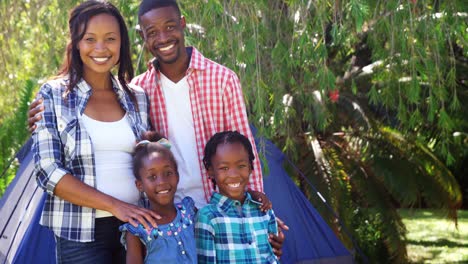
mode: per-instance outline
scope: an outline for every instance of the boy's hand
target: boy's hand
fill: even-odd
[[[261,211],[265,212],[268,210],[272,209],[272,203],[269,199],[264,193],[252,190],[248,190],[248,191],[252,197],[252,199],[262,204],[260,206]]]
[[[43,100],[42,98],[38,98],[40,99],[36,99],[29,105],[28,118],[28,130],[31,134],[36,128],[36,127],[35,123],[40,120],[42,119],[42,112],[44,111]]]
[[[283,230],[289,230],[289,228],[280,218],[276,217],[277,222],[278,226],[278,235],[270,234],[269,237],[269,241],[273,249],[274,254],[276,255],[279,260],[283,253],[282,248],[285,237]]]

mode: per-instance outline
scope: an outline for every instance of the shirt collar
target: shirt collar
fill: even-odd
[[[113,76],[111,76],[112,86],[113,90],[116,94],[121,105],[125,111],[129,110],[127,106],[128,105],[128,100],[122,87],[121,86],[120,82]],[[91,86],[82,78],[78,83],[76,87],[79,94],[82,94],[79,96],[83,96],[86,95],[91,92]]]
[[[82,93],[84,94],[89,92],[91,89],[90,85],[82,78],[81,78],[77,85],[78,90]],[[123,89],[118,81],[112,76],[111,78],[113,89],[117,94],[120,98],[122,95]]]
[[[191,71],[192,70],[205,70],[206,68],[206,61],[205,63],[206,58],[194,47],[186,47],[187,54],[188,54],[190,59],[189,66],[187,70],[187,72]],[[157,58],[153,58],[148,62],[147,66],[149,71],[153,69],[157,71],[159,71],[159,64]]]
[[[231,199],[217,192],[214,192],[211,198],[210,203],[219,207],[224,211],[234,206],[242,205],[239,201]],[[253,203],[258,204],[258,202],[254,201],[251,196],[247,191],[245,194],[245,199],[244,204]]]

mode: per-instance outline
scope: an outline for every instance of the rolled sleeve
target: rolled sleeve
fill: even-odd
[[[39,186],[50,194],[53,194],[56,185],[64,175],[70,172],[63,167],[63,148],[57,128],[57,120],[54,108],[52,89],[47,84],[41,87],[40,94],[44,101],[44,109],[43,118],[35,124],[38,126],[33,134],[33,151],[34,155],[36,180]]]

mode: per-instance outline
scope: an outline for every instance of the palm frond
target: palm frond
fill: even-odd
[[[348,178],[343,180],[350,182],[353,203],[355,207],[371,211],[378,217],[377,220],[378,229],[385,244],[391,259],[399,263],[405,260],[407,256],[405,242],[405,227],[396,209],[392,195],[388,190],[385,182],[379,177],[375,173],[369,162],[363,159],[361,153],[348,145],[344,138],[338,138],[340,141],[331,140],[324,142],[323,147],[326,153],[332,153],[336,155],[328,155],[328,158],[335,160],[333,164],[343,164],[341,170],[346,171]]]
[[[410,140],[397,131],[387,127],[381,127],[379,131],[384,141],[391,145],[393,151],[401,157],[405,157],[409,164],[408,171],[413,171],[413,175],[419,187],[418,189],[424,197],[424,201],[429,205],[439,208],[446,209],[448,213],[448,217],[457,222],[457,214],[456,210],[460,208],[462,199],[461,190],[454,176],[448,168],[425,146],[415,141]]]

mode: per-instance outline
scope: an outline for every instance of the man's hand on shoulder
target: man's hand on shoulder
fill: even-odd
[[[283,230],[289,230],[289,228],[282,220],[277,217],[276,218],[278,226],[278,235],[276,235],[270,234],[269,239],[269,241],[273,249],[274,254],[276,255],[279,260],[283,253],[282,251],[283,243],[285,239],[285,236]]]
[[[42,112],[44,111],[43,100],[42,98],[38,98],[40,99],[36,99],[29,105],[28,118],[28,130],[31,134],[36,128],[36,127],[35,123],[41,120],[42,118]]]

